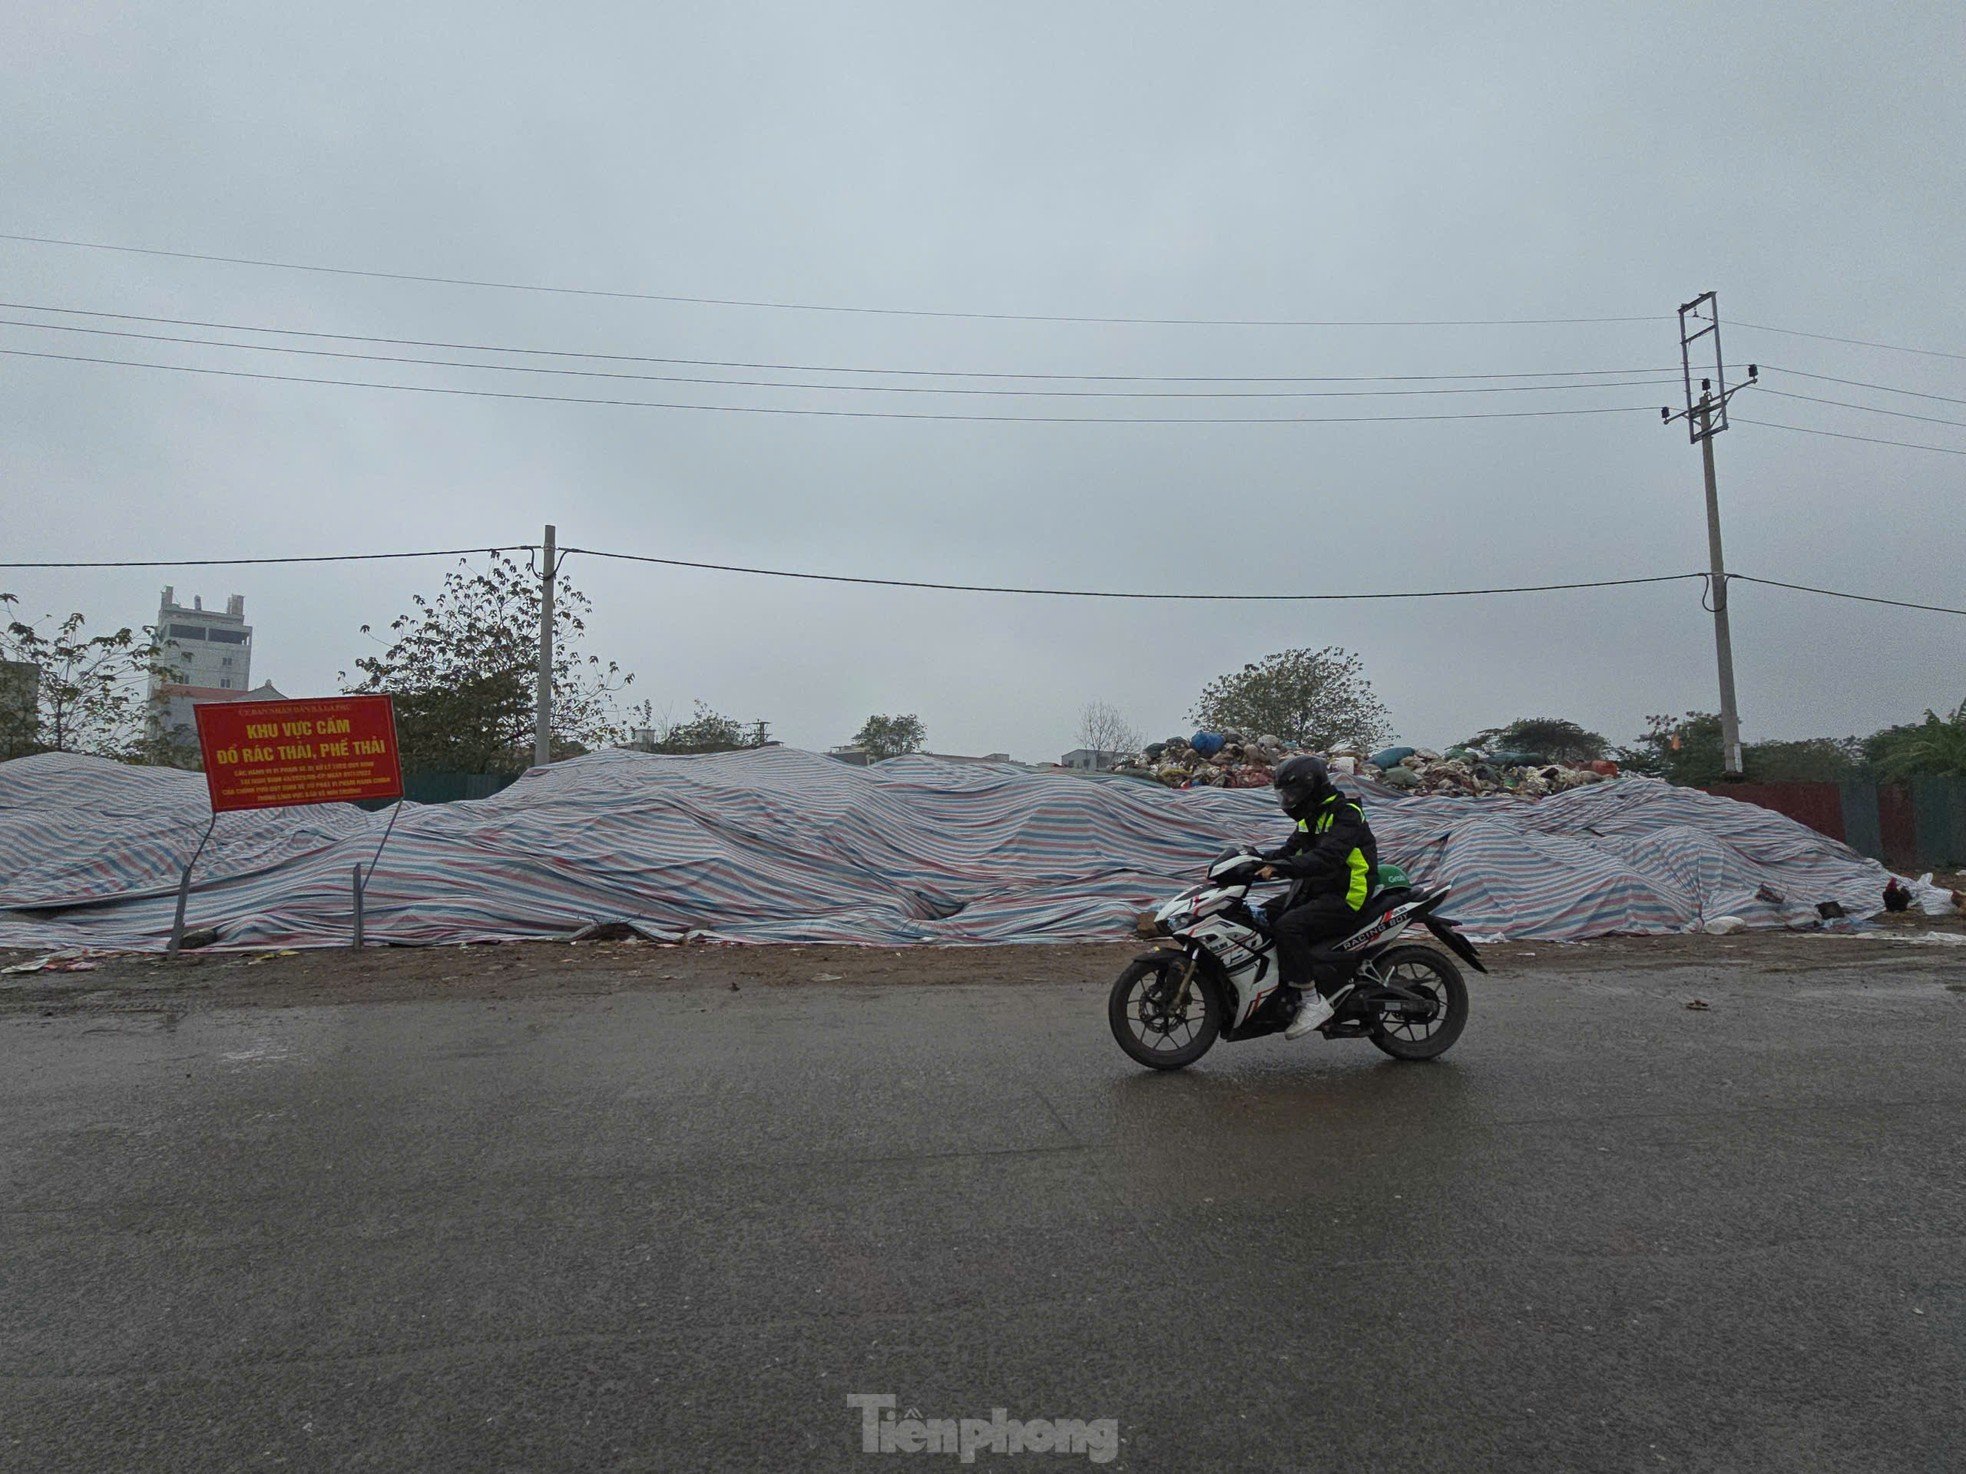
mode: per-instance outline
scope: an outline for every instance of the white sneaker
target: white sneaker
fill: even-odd
[[[1295,1040],[1321,1027],[1333,1017],[1335,1010],[1334,1004],[1313,989],[1305,992],[1296,1014],[1284,1032],[1286,1039]]]

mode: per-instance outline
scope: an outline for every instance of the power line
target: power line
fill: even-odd
[[[1763,386],[1763,393],[1787,399],[1855,410],[1893,417],[1910,419],[1916,421],[1966,428],[1966,421],[1911,413],[1815,396],[1799,394]]]
[[[1947,396],[1895,386],[1820,374],[1766,363],[1761,363],[1760,368],[1807,379],[1855,387],[1859,387],[1951,404],[1966,405],[1966,398]]]
[[[1966,616],[1966,608],[1933,605],[1852,593],[1732,573],[1729,581],[1743,581],[1829,597],[1924,611]]]
[[[695,305],[924,318],[1110,325],[1351,328],[1360,327],[1469,327],[1647,323],[1660,321],[1659,315],[1623,316],[1445,319],[1323,320],[1305,319],[1152,317],[1020,313],[830,304],[579,287],[345,267],[115,244],[17,233],[0,233],[0,239],[99,251],[340,276],[563,295]]]
[[[1797,433],[1802,433],[1861,442],[1966,456],[1966,449],[1911,442],[1759,420],[1734,415],[1735,422]]]
[[[686,403],[555,395],[526,392],[337,379],[58,353],[0,347],[0,354],[46,360],[84,363],[251,380],[387,390],[432,395],[718,413],[758,414],[783,416],[1005,423],[1203,425],[1240,424],[1317,424],[1505,419],[1655,412],[1651,406],[1606,406],[1585,408],[1346,416],[1135,416],[988,414]]]
[[[954,592],[1112,600],[1188,602],[1351,602],[1494,596],[1639,586],[1710,578],[1705,571],[1533,585],[1345,593],[1195,593],[985,585],[821,573],[670,558],[574,546],[561,549],[563,555],[579,554],[616,561],[754,576],[866,586]],[[4,570],[70,570],[314,564],[416,559],[538,550],[540,544],[521,542],[494,546],[364,553],[168,559],[0,561]],[[1872,596],[1741,574],[1728,574],[1729,579],[1823,596],[1930,612],[1966,615],[1966,609]]]
[[[1413,382],[1610,377],[1623,375],[1678,373],[1674,367],[1435,374],[1318,375],[1253,375],[1100,374],[905,368],[708,359],[556,349],[342,333],[0,301],[0,309],[314,339],[460,351],[696,367],[794,372],[850,373],[897,376],[1044,381],[1186,383],[1322,383]]]
[[[481,362],[254,343],[243,343],[70,324],[50,324],[0,317],[0,326],[256,352],[470,370],[714,386],[869,393],[1019,397],[1211,399],[1365,397],[1531,392],[1653,386],[1678,382],[1672,377],[1576,383],[1459,385],[1443,388],[1322,389],[1312,390],[1151,390],[1018,388],[831,383],[719,378]]]
[[[279,564],[326,563],[414,559],[537,550],[538,544],[512,543],[497,546],[393,552],[286,556],[86,561],[22,561],[0,562],[0,569],[21,570],[245,566]]]
[[[1043,587],[972,585],[932,581],[840,575],[676,559],[570,546],[565,552],[629,562],[765,577],[858,585],[957,592],[1099,599],[1184,602],[1304,602],[1419,599],[1531,593],[1641,585],[1705,578],[1703,573],[1689,573],[1523,586],[1357,593],[1271,594],[1093,590]]]
[[[1872,340],[1811,332],[1760,324],[1736,321],[1729,324],[1730,328],[1746,328],[1764,332],[1858,346],[1865,346],[1916,355],[1966,361],[1966,353],[1918,348]]]
[[[1690,573],[1524,586],[1360,593],[1265,594],[1234,593],[1175,593],[1159,591],[1122,591],[965,584],[921,580],[842,575],[686,560],[572,546],[559,549],[562,558],[576,553],[598,558],[699,570],[807,581],[938,591],[1121,600],[1253,602],[1388,600],[1531,593],[1641,585],[1705,578],[1703,573]],[[514,543],[496,547],[373,553],[231,558],[0,562],[0,569],[63,570],[76,569],[233,566],[409,559],[515,551],[537,551],[538,543]]]

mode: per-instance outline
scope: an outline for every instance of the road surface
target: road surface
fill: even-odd
[[[1957,1469],[1966,1437],[1966,951],[1816,940],[1767,950],[1550,949],[1477,985],[1470,1029],[1444,1062],[1397,1066],[1361,1042],[1223,1045],[1188,1074],[1152,1077],[1129,1064],[1105,1033],[1103,988],[1124,948],[908,952],[515,948],[424,954],[392,992],[389,955],[226,963],[224,988],[190,988],[198,972],[137,965],[68,978],[11,979],[0,995],[0,1467],[9,1470],[868,1470],[961,1467],[959,1454],[862,1451],[869,1395],[932,1419],[1080,1420],[1085,1451],[1038,1464],[1136,1469],[1927,1470]],[[1030,1465],[985,1443],[978,1467]]]

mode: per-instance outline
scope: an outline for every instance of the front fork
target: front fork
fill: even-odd
[[[1170,1015],[1185,1016],[1191,995],[1193,981],[1199,962],[1198,952],[1184,947],[1185,964],[1179,976],[1177,995],[1169,1003],[1166,1010]]]

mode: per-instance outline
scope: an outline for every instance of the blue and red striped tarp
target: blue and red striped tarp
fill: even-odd
[[[364,930],[371,941],[414,945],[564,936],[595,923],[625,922],[651,938],[864,944],[1081,941],[1124,938],[1139,912],[1189,884],[1213,855],[1237,843],[1279,844],[1288,828],[1267,790],[1169,790],[1158,785],[908,756],[861,770],[799,750],[777,748],[688,758],[605,751],[535,770],[492,799],[405,808],[367,892]],[[1725,913],[1762,928],[1816,921],[1816,903],[1833,899],[1857,917],[1879,910],[1886,871],[1838,843],[1753,804],[1629,778],[1541,799],[1364,796],[1383,853],[1423,884],[1451,883],[1449,911],[1476,935],[1563,940],[1684,931]],[[0,946],[160,948],[168,936],[179,874],[210,817],[203,776],[52,753],[0,764]],[[188,923],[218,929],[221,946],[343,946],[352,934],[351,868],[372,858],[389,815],[331,805],[222,815],[195,878]]]

